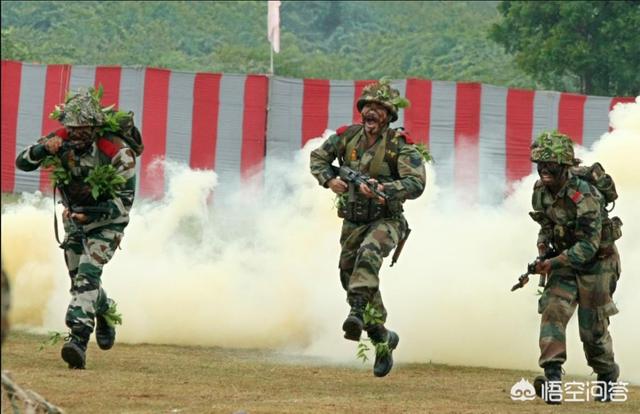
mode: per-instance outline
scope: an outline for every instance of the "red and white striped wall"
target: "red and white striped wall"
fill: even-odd
[[[569,135],[578,143],[588,147],[608,130],[608,113],[616,102],[631,102],[634,98],[613,98],[554,92],[523,90],[472,83],[461,83],[412,79],[393,81],[393,86],[411,101],[411,107],[401,112],[394,126],[404,126],[415,141],[427,144],[436,161],[435,168],[439,185],[462,187],[476,199],[484,201],[494,200],[503,195],[508,183],[528,175],[533,169],[528,155],[531,142],[543,130],[557,129]],[[309,139],[320,135],[326,128],[335,129],[341,125],[360,120],[354,105],[366,81],[301,80],[275,77],[271,79],[266,158],[267,168],[270,160],[285,157],[302,146]]]
[[[105,105],[113,104],[124,110],[132,110],[143,135],[146,149],[138,164],[139,194],[149,197],[161,196],[166,187],[163,166],[152,166],[154,159],[171,159],[199,169],[215,169],[221,182],[236,182],[280,159],[288,159],[310,139],[321,135],[325,129],[360,121],[355,103],[367,81],[304,80],[258,75],[238,75],[178,72],[164,69],[66,65],[42,65],[2,60],[2,150],[1,187],[3,192],[50,190],[46,174],[20,172],[14,165],[16,153],[56,127],[58,123],[47,117],[55,105],[63,100],[67,89],[103,85]],[[615,103],[634,99],[600,97],[554,92],[511,89],[475,83],[462,83],[407,79],[392,82],[411,102],[411,107],[401,112],[395,126],[404,126],[416,141],[427,143],[436,161],[435,166],[439,185],[462,186],[476,198],[489,200],[503,194],[506,184],[530,173],[529,148],[532,139],[543,130],[557,129],[570,135],[576,142],[589,146],[608,129],[608,112]]]
[[[138,190],[142,196],[155,197],[162,195],[166,185],[162,165],[150,167],[154,159],[165,158],[188,164],[192,168],[215,169],[221,180],[234,180],[261,168],[264,156],[268,86],[268,77],[261,75],[235,75],[204,73],[188,73],[161,69],[63,65],[40,65],[2,60],[2,192],[48,190],[50,186],[46,174],[26,173],[15,169],[14,162],[17,152],[57,127],[58,123],[48,118],[55,105],[64,100],[66,91],[84,87],[102,85],[104,89],[103,103],[135,112],[135,120],[143,135],[145,150],[138,164]]]

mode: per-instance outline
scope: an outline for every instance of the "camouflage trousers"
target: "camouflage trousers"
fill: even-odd
[[[70,329],[73,335],[81,339],[88,340],[95,326],[95,316],[105,313],[108,309],[110,301],[101,285],[101,278],[103,267],[113,256],[123,236],[123,225],[117,225],[98,228],[87,233],[84,243],[79,234],[69,234],[68,222],[64,224],[67,234],[64,244],[64,250],[65,260],[71,280],[71,286],[70,290],[71,300],[66,313],[66,324]]]
[[[566,327],[577,306],[578,309],[579,332],[588,365],[598,374],[606,374],[614,370],[614,356],[611,337],[608,329],[610,317],[618,312],[612,298],[620,273],[619,257],[617,253],[607,258],[599,261],[586,273],[570,276],[565,268],[551,274],[539,302],[539,312],[541,316],[541,323],[539,343],[541,354],[538,364],[543,368],[549,364],[563,364],[566,360]]]
[[[347,292],[347,299],[355,295],[361,295],[382,314],[382,320],[386,321],[387,313],[383,303],[379,287],[379,273],[383,260],[397,245],[401,237],[407,229],[407,224],[403,217],[399,218],[383,218],[367,224],[359,224],[344,220],[340,239],[341,247],[340,261],[339,263],[341,284]]]

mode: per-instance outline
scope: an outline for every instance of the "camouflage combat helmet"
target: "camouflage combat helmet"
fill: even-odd
[[[569,137],[556,131],[544,132],[537,137],[531,147],[531,162],[556,162],[563,165],[574,166],[574,154],[573,143]]]
[[[69,94],[64,104],[56,106],[50,117],[57,120],[67,127],[99,126],[105,124],[105,115],[100,104],[99,98],[89,90],[79,90],[78,92]]]
[[[384,78],[379,81],[369,84],[363,88],[361,96],[357,102],[357,107],[360,112],[367,103],[374,102],[381,104],[389,111],[391,118],[390,122],[395,122],[398,118],[398,109],[408,107],[410,103],[406,98],[401,97],[399,91],[396,89],[391,87],[390,80]]]

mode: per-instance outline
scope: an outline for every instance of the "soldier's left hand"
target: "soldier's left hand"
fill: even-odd
[[[88,217],[86,214],[82,213],[71,213],[70,217],[77,222],[82,224],[87,222],[89,218]]]
[[[535,269],[537,274],[547,275],[550,273],[551,269],[551,263],[549,259],[545,259],[547,260],[537,262],[536,265],[536,269]]]
[[[365,197],[370,198],[377,198],[378,202],[384,205],[385,201],[382,197],[380,197],[376,196],[370,188],[364,184],[361,184],[359,188],[360,191]],[[377,190],[383,193],[384,189],[384,188],[382,184],[378,183],[375,179],[369,179],[369,182],[373,184],[377,185]]]

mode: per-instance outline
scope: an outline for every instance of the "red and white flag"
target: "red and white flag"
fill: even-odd
[[[274,52],[279,53],[280,49],[280,29],[279,27],[280,23],[279,10],[281,3],[280,1],[276,1],[268,0],[268,39],[271,44],[272,48]]]

